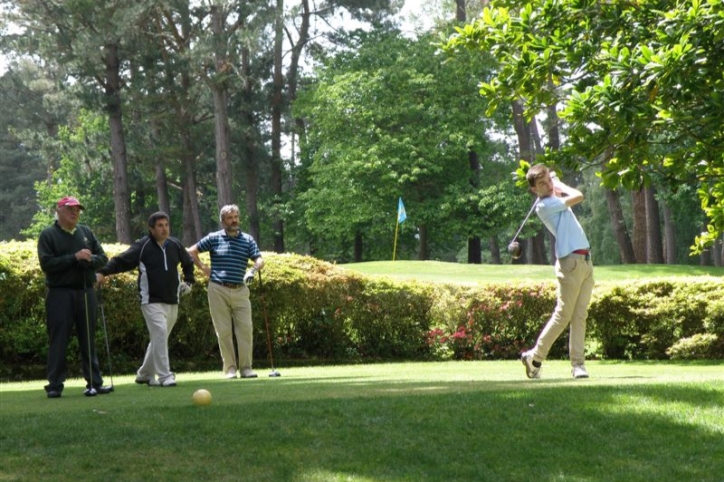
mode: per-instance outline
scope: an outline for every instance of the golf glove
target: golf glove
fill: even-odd
[[[253,282],[254,276],[256,272],[256,269],[252,267],[246,271],[244,278],[244,283],[248,285],[249,285]]]
[[[179,291],[181,296],[185,296],[191,293],[192,289],[192,287],[189,283],[185,282],[181,282],[180,284]]]

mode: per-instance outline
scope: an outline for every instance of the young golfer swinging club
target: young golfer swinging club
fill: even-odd
[[[532,192],[539,197],[536,207],[536,213],[546,227],[555,237],[555,252],[556,256],[555,271],[557,279],[557,304],[551,317],[540,334],[534,347],[520,355],[526,370],[526,375],[532,379],[540,378],[541,364],[546,358],[552,345],[566,327],[570,326],[569,353],[573,378],[589,378],[585,366],[585,341],[586,321],[594,284],[593,273],[589,242],[571,207],[582,202],[584,197],[580,191],[563,183],[545,165],[537,164],[529,169],[526,178]]]

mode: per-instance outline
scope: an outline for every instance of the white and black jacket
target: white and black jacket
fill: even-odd
[[[138,287],[141,304],[155,303],[178,304],[180,279],[177,265],[181,264],[185,281],[190,284],[194,283],[194,268],[193,259],[178,239],[171,237],[167,239],[162,248],[149,234],[134,243],[124,252],[110,259],[106,266],[97,271],[105,276],[128,271],[138,267]]]

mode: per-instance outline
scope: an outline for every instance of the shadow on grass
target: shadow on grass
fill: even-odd
[[[666,384],[602,386],[556,381],[541,384],[513,381],[404,382],[337,378],[194,382],[171,390],[122,384],[114,394],[85,400],[80,388],[68,389],[61,400],[37,400],[38,394],[19,391],[2,393],[0,480],[48,480],[259,481],[291,482],[310,481],[556,481],[721,481],[724,470],[723,386]],[[215,399],[210,407],[191,406],[190,393],[203,386],[211,391]]]

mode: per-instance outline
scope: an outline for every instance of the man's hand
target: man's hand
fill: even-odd
[[[249,285],[253,282],[254,276],[256,272],[256,269],[252,267],[252,268],[248,269],[245,274],[243,279],[245,284]]]
[[[192,286],[188,283],[184,281],[182,281],[179,286],[179,291],[181,296],[185,296],[191,293],[192,289]]]
[[[96,283],[99,285],[103,283],[105,279],[105,276],[100,273],[96,273]]]

